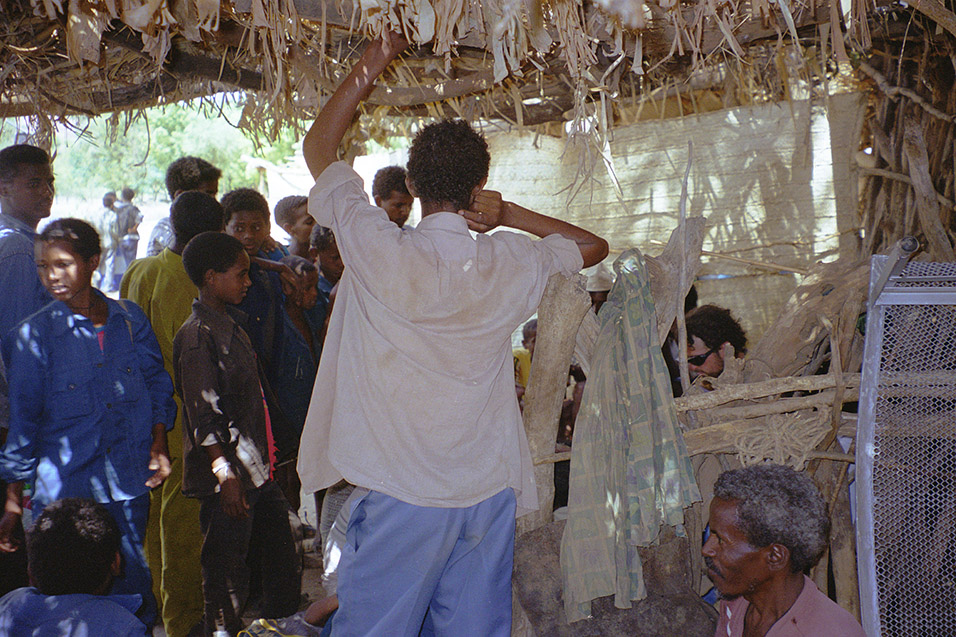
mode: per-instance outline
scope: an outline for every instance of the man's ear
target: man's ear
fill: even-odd
[[[470,193],[470,198],[468,204],[468,208],[472,207],[475,199],[479,193],[483,190],[487,182],[487,176],[477,184],[477,185],[473,187]]]
[[[413,185],[408,176],[406,175],[405,181],[406,187],[408,190],[410,195],[416,198],[418,197],[416,190]],[[376,202],[377,204],[378,197],[376,197]]]
[[[89,259],[92,270],[96,270],[100,264],[101,254],[95,254]]]
[[[382,207],[382,199],[379,195],[374,195],[373,197],[375,205],[378,207]]]
[[[208,268],[204,274],[203,279],[204,284],[208,284],[211,280],[211,279],[217,272],[212,268]]]
[[[790,569],[790,551],[785,545],[774,543],[766,547],[766,563],[769,570],[773,572]]]
[[[473,188],[471,192],[471,196],[472,200],[483,190],[487,182],[487,176],[486,176]]]

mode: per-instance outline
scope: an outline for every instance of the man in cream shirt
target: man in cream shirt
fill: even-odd
[[[309,210],[319,224],[332,228],[345,264],[300,447],[299,470],[306,490],[325,488],[342,478],[371,491],[353,503],[338,579],[339,610],[332,620],[333,635],[413,635],[422,634],[509,635],[514,515],[538,508],[531,461],[514,391],[510,334],[536,310],[551,273],[572,274],[605,258],[607,242],[585,230],[502,200],[499,193],[483,190],[490,160],[484,138],[463,121],[443,121],[421,129],[411,146],[407,170],[409,191],[421,200],[423,219],[415,228],[402,230],[389,220],[385,211],[370,204],[357,173],[336,158],[336,149],[359,104],[373,88],[374,81],[407,44],[399,35],[389,34],[371,45],[323,109],[303,143],[304,156],[317,183],[310,193]],[[505,225],[543,238],[539,241],[514,232],[483,233]]]

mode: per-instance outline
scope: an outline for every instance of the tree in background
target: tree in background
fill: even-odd
[[[201,156],[221,169],[220,193],[239,187],[259,187],[258,174],[241,159],[244,155],[266,159],[274,163],[282,163],[292,156],[300,133],[292,130],[281,131],[277,141],[257,145],[233,124],[241,117],[241,108],[224,98],[219,105],[206,100],[174,104],[134,113],[120,113],[87,119],[74,118],[57,129],[55,170],[58,196],[98,201],[103,192],[129,185],[135,188],[139,199],[168,200],[164,182],[166,166],[182,155]],[[0,121],[0,146],[12,145],[20,123],[15,120]]]

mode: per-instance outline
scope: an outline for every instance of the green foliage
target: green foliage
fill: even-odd
[[[75,118],[57,129],[54,166],[58,195],[97,200],[108,190],[118,191],[127,185],[137,190],[139,198],[166,199],[165,168],[177,158],[187,155],[200,156],[221,169],[220,194],[239,187],[258,187],[259,174],[243,160],[243,155],[261,158],[277,164],[283,163],[293,156],[299,135],[291,131],[283,131],[276,143],[258,146],[233,125],[240,119],[241,107],[220,96],[220,104],[213,105],[208,101],[189,102],[154,108],[136,113],[122,113],[91,118]],[[26,123],[7,120],[0,125],[0,147],[13,143],[17,129],[26,130]]]

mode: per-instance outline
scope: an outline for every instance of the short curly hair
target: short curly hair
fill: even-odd
[[[808,476],[784,465],[772,464],[761,464],[722,473],[715,482],[714,497],[736,503],[737,525],[752,546],[760,548],[776,543],[785,546],[790,552],[791,572],[806,572],[819,561],[826,547],[830,529],[830,522],[825,502],[816,486]]]
[[[69,245],[71,251],[85,260],[88,260],[101,253],[101,246],[99,233],[92,225],[82,219],[74,218],[60,218],[50,222],[36,238],[36,242],[50,243],[61,242]]]
[[[225,272],[234,266],[245,253],[245,249],[240,241],[231,236],[224,233],[211,231],[201,233],[192,238],[185,247],[182,254],[182,264],[190,280],[199,288],[203,287],[206,273],[210,270],[221,273]]]
[[[104,506],[88,499],[66,498],[51,503],[44,509],[27,535],[26,547],[30,574],[38,590],[45,595],[86,594],[97,594],[109,579],[113,563],[120,548],[121,536],[117,523]]]
[[[274,218],[277,224],[282,227],[286,224],[294,224],[296,221],[295,211],[304,205],[308,205],[308,197],[300,195],[292,195],[280,199],[276,204],[274,210]]]
[[[301,277],[312,272],[318,272],[317,266],[311,261],[305,258],[295,255],[287,255],[281,258],[279,262],[289,267],[297,276]]]
[[[44,149],[28,144],[18,144],[3,148],[0,152],[0,181],[6,182],[15,178],[19,172],[20,167],[24,165],[50,165],[51,157]]]
[[[201,191],[190,190],[180,194],[172,203],[170,209],[170,220],[176,241],[181,246],[185,246],[192,238],[200,233],[208,231],[221,231],[224,227],[224,214],[221,204],[212,196]]]
[[[407,174],[417,196],[424,202],[450,202],[458,209],[466,209],[472,204],[472,190],[488,176],[490,157],[486,140],[464,120],[442,120],[426,126],[415,136],[409,152]]]
[[[205,160],[195,156],[185,156],[174,161],[168,166],[165,178],[165,184],[170,198],[174,197],[177,192],[181,192],[198,189],[203,183],[214,179],[218,180],[222,174],[221,170]]]
[[[310,247],[318,251],[323,251],[335,244],[335,237],[331,228],[326,227],[316,224],[312,229],[310,235]]]
[[[374,197],[379,197],[386,200],[393,192],[398,192],[404,194],[410,194],[405,181],[407,173],[404,167],[397,166],[388,166],[377,171],[373,179],[372,188],[372,193]]]
[[[239,188],[231,191],[222,197],[220,202],[223,208],[225,224],[228,224],[233,214],[240,211],[256,212],[268,222],[270,219],[270,212],[268,202],[261,193],[251,188]]]
[[[700,338],[708,348],[716,348],[728,341],[733,347],[736,355],[740,356],[747,353],[747,340],[745,332],[738,322],[732,316],[730,310],[712,304],[708,304],[692,309],[686,316],[686,330],[688,334]]]

